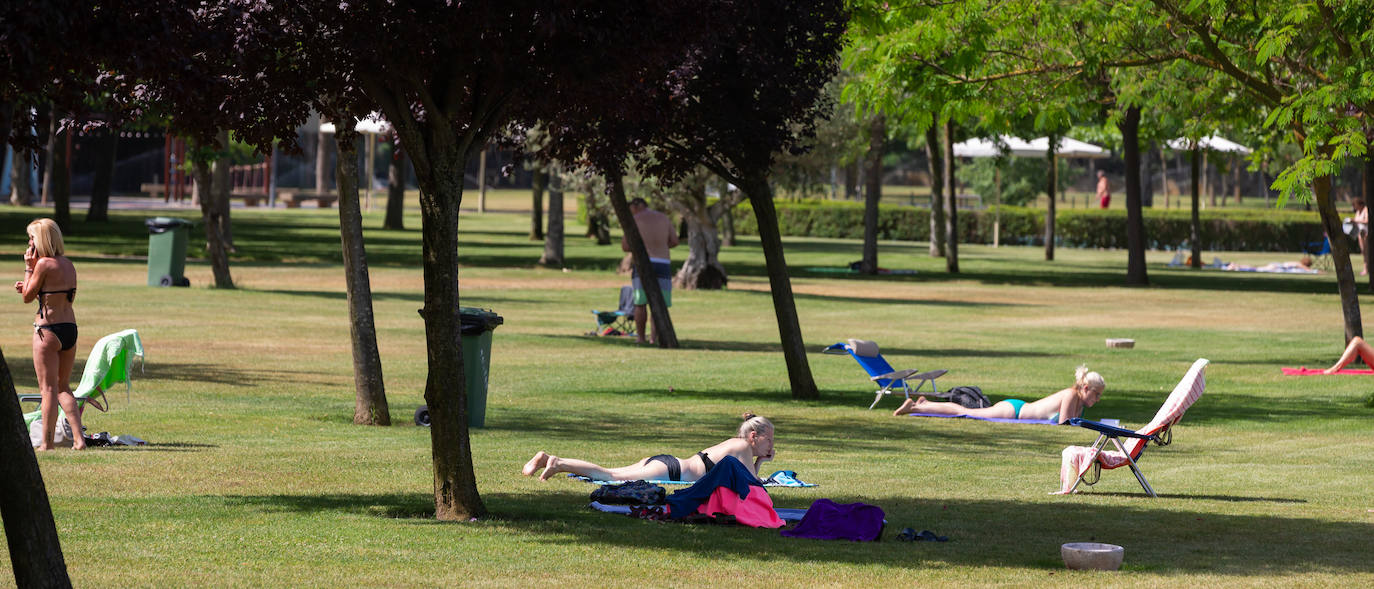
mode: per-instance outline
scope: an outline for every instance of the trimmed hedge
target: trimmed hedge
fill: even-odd
[[[1316,212],[1241,209],[1200,212],[1201,238],[1206,249],[1236,251],[1300,251],[1305,244],[1320,240],[1323,233]],[[781,234],[787,236],[863,239],[863,204],[859,202],[804,200],[775,202]],[[1064,247],[1125,248],[1127,216],[1125,210],[1066,209],[1056,212],[1056,244]],[[880,240],[929,241],[929,209],[911,206],[879,205],[878,235]],[[1177,249],[1188,242],[1191,212],[1179,210],[1146,210],[1143,218],[1150,249]],[[1043,245],[1045,209],[1003,206],[1001,210],[1000,242],[1006,244]],[[990,208],[985,210],[960,210],[958,216],[960,243],[991,244],[995,211]],[[757,234],[757,227],[750,204],[745,202],[734,210],[736,231],[741,234]]]

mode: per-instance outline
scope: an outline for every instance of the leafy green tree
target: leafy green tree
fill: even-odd
[[[1303,157],[1282,171],[1274,183],[1281,192],[1280,202],[1291,197],[1314,202],[1327,236],[1341,235],[1341,220],[1331,196],[1331,178],[1348,160],[1364,158],[1370,149],[1370,119],[1374,112],[1374,11],[1374,2],[1362,0],[1341,3],[1261,1],[1237,5],[1219,1],[1182,3],[1171,0],[1133,1],[1141,16],[1169,31],[1174,42],[1157,55],[1190,62],[1234,83],[1268,111],[1264,127],[1286,131],[1302,146]],[[1330,239],[1347,340],[1363,332],[1353,272],[1345,239]]]

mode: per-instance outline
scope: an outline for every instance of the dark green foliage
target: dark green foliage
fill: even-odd
[[[1201,234],[1205,249],[1237,251],[1300,251],[1306,243],[1321,241],[1322,232],[1315,212],[1263,211],[1208,212],[1201,215]],[[860,239],[863,231],[863,203],[841,201],[779,202],[775,204],[783,235]],[[1057,243],[1067,247],[1124,248],[1126,244],[1126,213],[1118,210],[1085,209],[1060,211],[1057,216]],[[929,239],[929,209],[909,206],[879,205],[878,239],[884,240],[925,241]],[[1011,245],[1043,245],[1044,213],[1041,209],[1004,206],[1000,216],[1000,243]],[[1150,249],[1177,249],[1186,243],[1189,232],[1189,213],[1185,211],[1150,211],[1145,212],[1144,221]],[[959,218],[960,242],[987,244],[992,242],[994,210],[962,211]],[[752,235],[756,230],[751,208],[744,203],[736,209],[736,232]]]

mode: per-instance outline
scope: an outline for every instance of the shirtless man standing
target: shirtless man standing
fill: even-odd
[[[663,213],[650,209],[643,198],[635,198],[629,204],[632,213],[650,259],[667,307],[671,307],[672,267],[670,257],[670,248],[676,247],[679,243],[677,233],[669,217]],[[646,324],[649,316],[646,306],[648,300],[637,272],[632,275],[632,285],[634,289],[634,315],[637,343],[647,343],[653,341],[646,338]],[[628,241],[622,237],[622,251],[630,252],[630,247]]]

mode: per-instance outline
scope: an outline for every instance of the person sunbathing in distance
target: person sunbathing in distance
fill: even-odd
[[[736,437],[731,438],[684,459],[664,454],[648,457],[626,467],[606,468],[584,460],[557,457],[542,451],[537,452],[523,467],[522,474],[532,476],[541,469],[539,480],[547,480],[555,474],[568,472],[598,480],[624,481],[635,480],[666,480],[692,482],[701,478],[727,456],[733,456],[749,468],[757,477],[760,464],[774,458],[774,426],[768,419],[745,412]]]
[[[984,408],[967,408],[956,403],[928,401],[923,395],[914,400],[908,399],[894,412],[894,416],[918,413],[949,415],[964,415],[989,418],[1050,420],[1062,424],[1072,418],[1081,416],[1084,408],[1093,406],[1100,398],[1105,388],[1105,382],[1099,373],[1089,371],[1085,364],[1076,370],[1074,385],[1029,403],[1019,399],[1006,399]]]
[[[1371,347],[1361,336],[1355,336],[1350,341],[1346,349],[1336,364],[1322,372],[1325,374],[1334,374],[1352,362],[1358,356],[1367,366],[1374,367],[1374,347]]]

